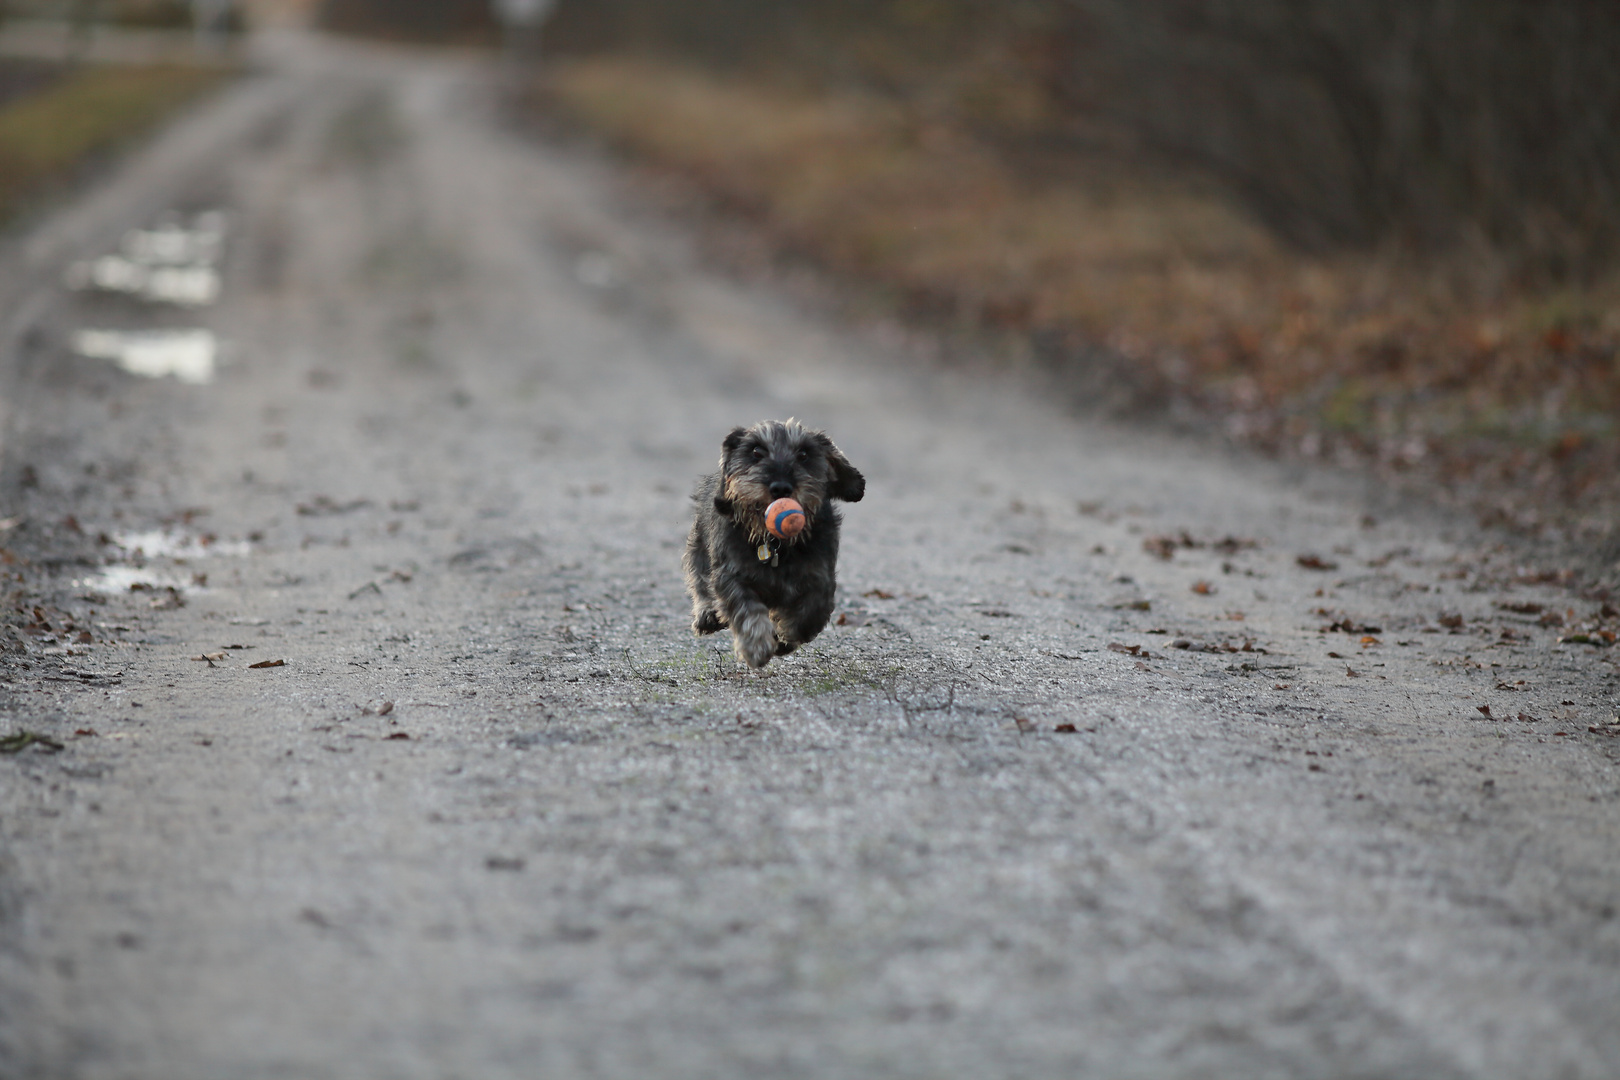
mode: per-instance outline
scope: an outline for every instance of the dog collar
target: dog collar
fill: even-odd
[[[774,567],[779,565],[779,542],[774,536],[770,536],[758,546],[756,553],[760,562],[768,562]]]

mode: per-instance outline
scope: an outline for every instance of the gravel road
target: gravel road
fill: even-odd
[[[1600,1078],[1620,1075],[1620,856],[1615,649],[1592,644],[1616,618],[1468,528],[1388,504],[1341,476],[1298,472],[1187,440],[1084,420],[1026,380],[933,368],[884,327],[845,324],[799,294],[716,271],[693,227],[644,201],[601,158],[513,136],[479,63],[288,37],[264,41],[262,70],[187,117],[101,183],[0,250],[0,338],[6,385],[0,567],[12,579],[0,694],[1,748],[0,1075],[19,1078],[994,1077]],[[691,486],[733,424],[792,415],[829,431],[869,480],[866,500],[846,510],[839,616],[815,644],[754,674],[732,658],[727,637],[692,638],[679,570]],[[230,221],[218,303],[193,309],[66,289],[62,274],[166,215],[219,209]],[[74,350],[82,330],[211,330],[220,344],[213,381],[145,378]]]

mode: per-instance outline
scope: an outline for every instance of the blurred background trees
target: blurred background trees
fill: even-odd
[[[1482,243],[1511,257],[1518,271],[1557,280],[1590,276],[1615,262],[1620,235],[1620,5],[1593,0],[760,0],[564,0],[547,33],[550,48],[566,53],[639,50],[670,54],[708,66],[846,83],[946,105],[970,114],[989,97],[1013,98],[1039,96],[1039,136],[1051,140],[1127,139],[1138,150],[1216,176],[1279,234],[1308,249],[1393,243],[1421,251]]]

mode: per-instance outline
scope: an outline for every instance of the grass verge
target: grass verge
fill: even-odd
[[[1558,290],[1517,285],[1504,265],[1483,251],[1420,263],[1392,252],[1312,257],[1282,245],[1215,188],[1111,150],[1023,146],[894,97],[799,87],[621,55],[559,61],[539,87],[542,106],[667,169],[676,170],[763,224],[780,244],[880,290],[904,313],[1006,331],[1059,368],[1105,365],[1108,382],[1142,406],[1188,399],[1241,439],[1288,453],[1354,459],[1455,492],[1490,518],[1530,529],[1553,527],[1587,545],[1612,541],[1612,514],[1583,510],[1620,504],[1620,280]]]
[[[32,202],[48,194],[88,162],[149,132],[156,124],[205,91],[219,84],[227,73],[217,69],[173,65],[153,66],[110,65],[78,68],[45,85],[40,91],[11,100],[0,108],[0,223],[12,219]]]

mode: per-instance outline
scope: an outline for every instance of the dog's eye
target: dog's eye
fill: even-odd
[[[807,450],[802,449],[797,452],[796,457],[798,461],[803,462],[807,460],[809,455]]]
[[[752,456],[755,461],[763,460],[766,455],[764,449],[756,446],[752,451]]]

